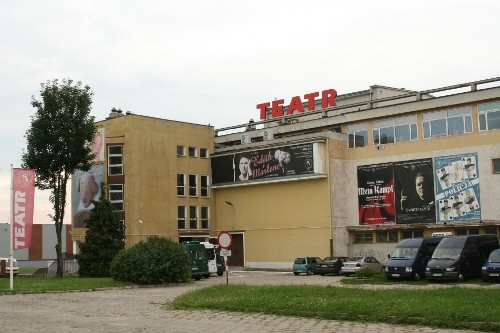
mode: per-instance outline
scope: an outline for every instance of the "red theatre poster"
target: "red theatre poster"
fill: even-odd
[[[12,231],[12,241],[13,249],[16,250],[30,247],[31,243],[34,206],[35,178],[36,171],[32,169],[13,168],[12,206],[13,204],[12,211],[13,224]]]

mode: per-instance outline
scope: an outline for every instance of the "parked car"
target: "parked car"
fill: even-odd
[[[482,269],[482,280],[486,282],[487,281],[493,280],[500,281],[500,249],[498,249],[491,252],[487,260],[483,266]]]
[[[6,269],[6,274],[10,274],[11,267],[10,266],[10,258],[8,257],[2,257],[1,259],[0,257],[0,261],[6,261],[5,267]],[[17,275],[19,271],[19,267],[18,264],[17,259],[13,258],[13,275]]]
[[[301,273],[306,273],[304,274],[309,275],[313,274],[316,269],[317,264],[322,262],[322,260],[318,257],[299,257],[295,259],[293,266],[293,274],[297,276]]]
[[[319,274],[322,276],[327,275],[325,274],[341,275],[341,266],[342,268],[344,262],[349,258],[347,257],[325,257],[327,258],[323,258],[322,262],[318,263],[317,262],[316,268],[313,273],[315,274]]]
[[[364,256],[357,256],[348,259],[344,264],[341,269],[342,275],[348,276],[357,272],[363,268],[369,268],[377,272],[383,272],[384,268],[384,264],[383,264],[374,257]]]

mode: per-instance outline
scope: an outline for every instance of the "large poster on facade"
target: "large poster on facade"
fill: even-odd
[[[396,223],[406,224],[409,223],[432,223],[436,221],[435,209],[434,183],[432,159],[426,159],[412,160],[393,163],[394,167],[395,186],[396,196]]]
[[[457,221],[480,220],[481,216],[480,200],[479,177],[476,153],[438,157],[434,159],[435,170],[436,202],[436,210],[437,220],[441,222],[452,221]]]
[[[270,148],[253,151],[244,152],[236,154],[212,157],[212,181],[214,185],[222,183],[239,182],[245,182],[255,180],[263,180],[278,177],[294,176],[314,173],[314,166],[313,143],[308,143],[299,145]]]
[[[393,167],[392,163],[387,163],[383,164],[358,166],[357,172],[358,178],[359,225],[374,224],[395,223],[395,195],[394,182]]]
[[[101,187],[104,181],[104,165],[100,164],[101,165],[94,165],[89,171],[84,172],[80,170],[76,170],[72,177],[73,201],[73,215],[74,227],[81,228],[85,227],[84,221],[89,218],[91,209],[95,207],[92,201],[97,201],[100,199],[101,191]]]

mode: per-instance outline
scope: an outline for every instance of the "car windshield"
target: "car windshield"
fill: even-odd
[[[460,248],[436,248],[432,256],[432,259],[443,260],[454,260],[458,259],[461,253],[462,249]]]
[[[296,258],[294,264],[305,264],[306,262],[305,258]]]
[[[500,263],[500,252],[492,252],[490,255],[489,259],[487,260],[491,263]]]
[[[415,258],[417,253],[418,253],[418,247],[396,247],[393,251],[391,255],[391,259],[413,259]]]

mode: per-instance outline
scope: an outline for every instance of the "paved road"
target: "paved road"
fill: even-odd
[[[379,324],[283,317],[254,314],[244,314],[210,311],[182,311],[165,309],[162,305],[169,302],[177,296],[189,291],[211,285],[226,283],[226,276],[214,277],[189,284],[176,286],[149,288],[132,288],[82,292],[8,295],[0,295],[0,332],[70,332],[74,333],[89,332],[174,332],[178,333],[207,332],[229,333],[240,332],[291,332],[386,333],[429,333],[472,332],[456,330],[443,330],[425,327]],[[229,276],[229,283],[270,284],[308,284],[331,285],[339,284],[340,277],[324,276],[294,276],[290,273],[268,272],[254,272],[232,271]]]

